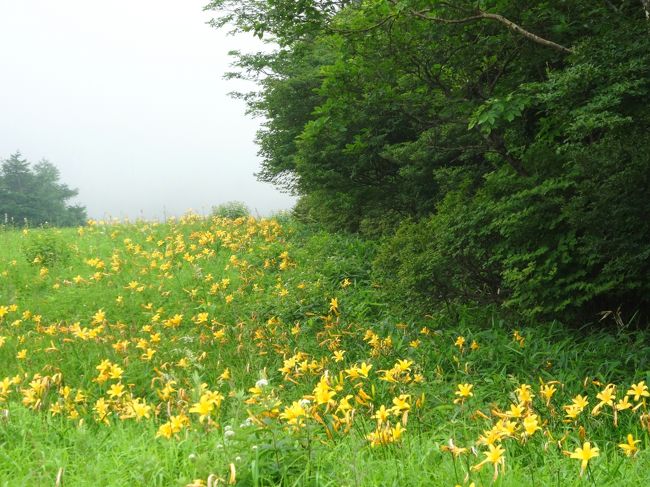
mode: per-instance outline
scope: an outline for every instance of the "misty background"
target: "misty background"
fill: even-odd
[[[67,0],[56,2],[45,0],[0,1],[0,159],[4,159],[19,149],[32,164],[45,158],[61,170],[61,182],[80,190],[75,202],[86,206],[90,217],[155,218],[181,214],[190,209],[206,215],[213,205],[233,200],[242,201],[261,216],[293,206],[294,198],[254,179],[259,163],[254,137],[261,122],[246,115],[243,102],[229,98],[228,92],[251,89],[244,82],[222,80],[231,60],[229,50],[255,51],[263,47],[253,38],[229,35],[205,25],[212,15],[202,10],[207,0],[150,0],[101,2],[93,0]]]

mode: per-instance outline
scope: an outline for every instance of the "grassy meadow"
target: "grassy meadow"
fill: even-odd
[[[630,329],[622,322],[606,331],[554,323],[534,324],[500,318],[489,309],[452,308],[420,317],[395,296],[386,296],[371,272],[377,243],[316,230],[289,219],[206,218],[190,215],[168,223],[93,222],[78,229],[0,230],[0,486],[198,486],[202,485],[287,486],[397,486],[646,485],[650,477],[649,428],[650,343],[647,332]]]

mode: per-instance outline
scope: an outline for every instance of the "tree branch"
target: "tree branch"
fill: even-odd
[[[376,23],[366,28],[356,29],[340,29],[329,27],[328,28],[331,32],[345,35],[350,34],[355,34],[366,33],[376,29],[382,26],[397,17],[395,14],[388,16]]]
[[[521,160],[512,156],[508,151],[506,147],[505,142],[501,136],[493,132],[488,136],[484,138],[494,150],[496,152],[501,155],[520,177],[527,177],[530,175],[524,166]]]
[[[473,15],[467,17],[456,19],[447,19],[428,15],[422,11],[411,10],[411,14],[417,17],[425,20],[443,24],[462,24],[482,20],[490,20],[498,22],[504,25],[510,30],[538,44],[557,50],[566,54],[574,53],[573,49],[568,48],[552,41],[541,37],[525,29],[503,16],[498,14],[490,13],[479,10]],[[640,0],[643,2],[650,7],[650,0]]]

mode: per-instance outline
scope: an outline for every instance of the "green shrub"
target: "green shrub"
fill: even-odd
[[[325,191],[315,191],[309,194],[301,196],[297,202],[292,212],[298,221],[305,223],[313,223],[317,222],[322,225],[325,229],[333,231],[341,230],[349,232],[353,232],[358,230],[359,222],[360,209],[356,207],[354,199],[344,193],[340,193],[334,198]]]
[[[598,312],[621,307],[631,313],[647,307],[650,282],[647,264],[650,253],[650,228],[640,214],[650,211],[641,187],[628,186],[623,182],[642,177],[644,163],[622,165],[615,168],[601,160],[601,170],[591,167],[591,176],[557,178],[544,180],[522,179],[505,170],[488,174],[483,187],[474,193],[459,191],[449,193],[434,216],[415,223],[406,221],[392,237],[384,241],[375,264],[375,271],[386,287],[423,310],[441,301],[458,301],[480,303],[497,303],[528,316],[565,319],[595,318]]]
[[[30,231],[25,238],[21,246],[21,251],[28,263],[48,267],[58,264],[66,264],[72,255],[70,249],[61,234],[51,229],[46,231]]]
[[[246,204],[242,202],[238,201],[229,201],[231,202],[226,202],[213,207],[211,214],[217,217],[234,219],[243,217],[247,217],[250,215],[250,211]]]
[[[650,90],[650,42],[639,32],[625,32],[628,39],[624,50],[612,39],[603,38],[581,47],[572,60],[572,65],[543,82],[522,86],[518,102],[522,117],[494,118],[480,128],[487,134],[502,132],[511,159],[517,157],[518,165],[503,165],[502,154],[492,155],[481,174],[448,170],[436,170],[434,183],[444,190],[444,196],[436,206],[436,212],[419,223],[404,223],[398,232],[384,243],[376,263],[376,273],[387,286],[425,309],[440,300],[498,304],[531,317],[594,320],[601,312],[621,309],[625,316],[650,314],[650,201],[647,194],[650,183],[650,112],[645,101]]]

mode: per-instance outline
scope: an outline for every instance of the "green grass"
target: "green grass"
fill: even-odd
[[[23,410],[12,411],[10,422],[3,422],[0,431],[3,436],[0,465],[0,485],[13,486],[53,485],[59,469],[64,467],[66,485],[82,486],[107,485],[132,485],[155,486],[185,485],[198,478],[206,479],[212,473],[227,474],[229,461],[235,462],[241,485],[267,485],[281,481],[284,485],[363,486],[382,485],[401,486],[454,485],[463,481],[462,466],[458,465],[458,482],[448,455],[440,452],[438,446],[449,426],[438,426],[438,435],[427,434],[413,438],[400,447],[384,450],[368,449],[363,438],[351,438],[314,454],[310,464],[304,453],[284,454],[279,465],[274,464],[274,453],[259,444],[260,454],[255,453],[248,439],[235,439],[225,443],[221,434],[190,434],[174,442],[151,441],[156,429],[151,425],[117,424],[109,429],[85,425],[75,426],[66,421],[36,416]],[[529,485],[593,485],[589,480],[576,478],[576,465],[556,453],[522,453],[518,456],[508,457],[506,475],[496,484],[506,486]],[[611,460],[598,462],[592,471],[596,485],[646,485],[650,456],[643,451],[633,463],[612,453]],[[487,469],[474,479],[477,485],[491,485],[491,473]]]
[[[371,266],[376,244],[349,236],[328,234],[293,222],[188,218],[167,224],[92,225],[81,230],[0,231],[0,382],[6,378],[7,391],[0,390],[0,485],[54,485],[61,468],[64,485],[185,486],[195,481],[228,483],[234,469],[238,485],[315,485],[332,486],[493,484],[491,464],[475,472],[487,449],[478,440],[517,399],[515,389],[529,383],[536,396],[527,410],[538,415],[541,429],[528,438],[521,435],[521,420],[516,435],[498,440],[505,448],[505,468],[494,485],[637,485],[647,483],[649,436],[645,402],[633,411],[603,406],[601,414],[590,414],[606,384],[617,384],[616,400],[622,399],[631,384],[650,379],[650,343],[647,332],[613,325],[609,330],[569,327],[555,323],[524,326],[499,317],[493,310],[458,307],[451,313],[434,310],[425,316],[392,304],[373,280]],[[410,413],[389,413],[391,428],[402,423],[407,430],[399,440],[372,447],[368,437],[377,427],[376,413],[383,404],[389,409],[400,395],[408,402]],[[589,440],[601,450],[580,478],[580,462],[566,455]],[[564,408],[580,393],[590,401],[576,421],[566,421]],[[192,411],[208,391],[220,395],[204,419]],[[640,442],[638,455],[628,459],[618,446],[630,432]],[[97,366],[106,360],[122,369],[121,376],[102,380]],[[285,415],[294,401],[302,401],[301,427],[292,426]],[[183,426],[168,439],[159,433],[174,416],[187,417]],[[538,392],[540,381],[556,384],[557,391],[547,405]],[[443,449],[450,439],[469,450],[456,459]],[[457,384],[471,383],[473,395],[455,404]],[[408,361],[393,383],[381,378],[401,360]],[[130,408],[139,403],[148,405],[147,417],[136,419]],[[328,404],[318,404],[318,383],[333,395]],[[363,362],[372,367],[367,378],[352,375]],[[111,385],[124,385],[122,397],[110,397]],[[104,418],[95,407],[103,399],[109,412]],[[346,428],[344,400],[349,396],[350,410]],[[335,361],[333,351],[345,351],[342,362]],[[466,340],[462,348],[454,344],[460,335]],[[261,378],[269,383],[252,391]],[[522,344],[512,336],[515,329],[523,339]],[[165,383],[173,389],[166,397]]]

